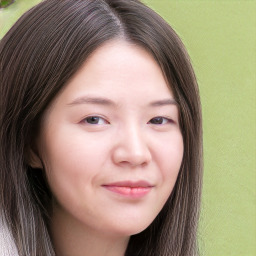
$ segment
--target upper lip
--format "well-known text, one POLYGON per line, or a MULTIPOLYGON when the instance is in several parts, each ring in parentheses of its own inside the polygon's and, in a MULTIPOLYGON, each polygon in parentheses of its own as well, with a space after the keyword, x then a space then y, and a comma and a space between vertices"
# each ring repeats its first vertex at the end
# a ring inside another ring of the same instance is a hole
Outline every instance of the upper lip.
POLYGON ((121 181, 105 184, 102 186, 108 186, 125 187, 129 187, 133 188, 134 186, 134 188, 139 187, 153 187, 153 185, 148 182, 143 180, 138 180, 140 181, 121 181))

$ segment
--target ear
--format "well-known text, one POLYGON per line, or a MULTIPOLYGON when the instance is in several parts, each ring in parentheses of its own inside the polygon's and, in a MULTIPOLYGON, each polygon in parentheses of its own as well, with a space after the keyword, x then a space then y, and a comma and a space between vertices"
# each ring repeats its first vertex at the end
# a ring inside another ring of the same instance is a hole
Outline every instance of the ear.
POLYGON ((34 150, 30 148, 28 151, 27 158, 26 156, 27 160, 27 164, 33 168, 38 169, 43 169, 43 165, 41 160, 37 153, 34 150))

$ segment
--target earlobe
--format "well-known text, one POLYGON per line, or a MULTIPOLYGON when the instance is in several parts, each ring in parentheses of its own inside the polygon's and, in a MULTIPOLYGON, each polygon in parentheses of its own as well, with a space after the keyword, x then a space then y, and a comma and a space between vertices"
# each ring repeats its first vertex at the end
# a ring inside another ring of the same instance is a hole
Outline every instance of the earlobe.
POLYGON ((27 159, 27 164, 31 167, 37 169, 43 169, 43 166, 42 161, 38 155, 33 149, 29 149, 27 159))

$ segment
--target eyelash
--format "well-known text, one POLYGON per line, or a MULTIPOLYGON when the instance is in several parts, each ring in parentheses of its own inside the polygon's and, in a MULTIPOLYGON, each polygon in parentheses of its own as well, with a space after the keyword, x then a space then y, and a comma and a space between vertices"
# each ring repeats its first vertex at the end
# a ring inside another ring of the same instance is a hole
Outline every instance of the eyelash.
POLYGON ((175 122, 171 119, 166 117, 160 116, 159 116, 152 118, 148 123, 152 122, 151 123, 151 124, 158 125, 163 125, 173 123, 175 122), (163 123, 159 123, 159 121, 163 121, 161 122, 166 121, 163 123), (152 123, 153 120, 157 121, 154 123, 152 123))
MULTIPOLYGON (((94 115, 96 116, 89 116, 82 120, 84 122, 85 122, 90 125, 98 125, 109 124, 109 123, 105 118, 98 116, 94 115), (103 121, 103 122, 101 121, 99 124, 99 120, 104 120, 103 121), (89 120, 93 122, 91 124, 89 121, 89 120)), ((171 119, 166 117, 158 116, 153 118, 146 124, 160 125, 164 125, 172 123, 174 123, 175 122, 171 119)))
POLYGON ((96 116, 89 116, 82 120, 84 122, 85 122, 90 125, 98 125, 109 124, 109 123, 105 118, 98 116, 94 115, 96 116), (103 122, 101 123, 91 123, 87 121, 91 119, 95 119, 94 120, 94 121, 92 120, 92 122, 99 121, 99 120, 103 120, 103 122))

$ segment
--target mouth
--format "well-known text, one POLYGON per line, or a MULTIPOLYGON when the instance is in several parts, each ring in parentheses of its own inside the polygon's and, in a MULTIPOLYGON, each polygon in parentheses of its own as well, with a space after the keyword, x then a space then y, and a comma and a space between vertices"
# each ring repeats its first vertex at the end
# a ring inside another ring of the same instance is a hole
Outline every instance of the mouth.
POLYGON ((102 186, 109 191, 122 196, 132 198, 139 198, 145 196, 151 191, 154 186, 149 183, 146 181, 135 181, 137 182, 129 181, 122 181, 113 183, 110 184, 106 184, 102 186))

